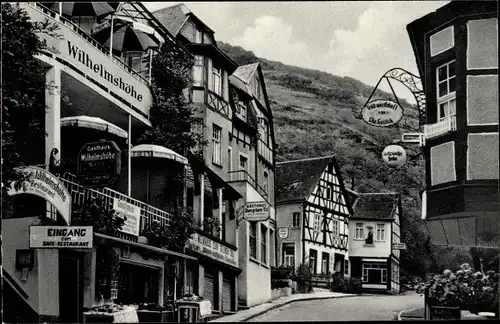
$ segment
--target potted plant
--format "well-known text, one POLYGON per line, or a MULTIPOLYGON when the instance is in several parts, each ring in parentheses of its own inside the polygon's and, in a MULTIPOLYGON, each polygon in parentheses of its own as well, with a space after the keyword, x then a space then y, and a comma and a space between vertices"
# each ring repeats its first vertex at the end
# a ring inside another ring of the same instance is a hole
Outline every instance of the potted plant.
POLYGON ((305 264, 301 263, 298 268, 295 275, 295 278, 297 282, 297 289, 299 293, 308 293, 312 292, 312 275, 311 270, 308 264, 305 264))

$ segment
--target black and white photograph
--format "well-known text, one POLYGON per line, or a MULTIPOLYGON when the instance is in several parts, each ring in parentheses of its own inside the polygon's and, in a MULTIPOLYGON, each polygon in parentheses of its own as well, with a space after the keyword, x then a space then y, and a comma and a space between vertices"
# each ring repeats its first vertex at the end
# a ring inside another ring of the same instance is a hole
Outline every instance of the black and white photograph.
POLYGON ((420 321, 447 320, 500 320, 500 281, 498 0, 346 1, 301 1, 1 2, 1 259, 2 323, 136 323, 420 321))

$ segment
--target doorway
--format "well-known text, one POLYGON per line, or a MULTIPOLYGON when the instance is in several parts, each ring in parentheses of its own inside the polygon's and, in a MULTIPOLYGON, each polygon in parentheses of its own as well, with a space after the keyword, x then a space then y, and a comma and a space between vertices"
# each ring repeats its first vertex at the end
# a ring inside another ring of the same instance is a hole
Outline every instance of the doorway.
POLYGON ((65 251, 59 250, 59 309, 60 311, 59 322, 64 323, 74 323, 83 322, 83 316, 82 312, 83 308, 83 269, 82 254, 72 251, 65 251))

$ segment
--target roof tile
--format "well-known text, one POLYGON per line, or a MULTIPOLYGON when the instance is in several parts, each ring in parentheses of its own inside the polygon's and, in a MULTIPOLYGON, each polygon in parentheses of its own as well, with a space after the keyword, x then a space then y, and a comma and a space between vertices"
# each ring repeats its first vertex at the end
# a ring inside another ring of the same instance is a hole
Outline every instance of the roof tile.
POLYGON ((353 206, 354 214, 351 218, 354 219, 377 219, 381 220, 383 219, 392 220, 395 216, 394 212, 399 203, 400 194, 396 193, 360 193, 353 206))

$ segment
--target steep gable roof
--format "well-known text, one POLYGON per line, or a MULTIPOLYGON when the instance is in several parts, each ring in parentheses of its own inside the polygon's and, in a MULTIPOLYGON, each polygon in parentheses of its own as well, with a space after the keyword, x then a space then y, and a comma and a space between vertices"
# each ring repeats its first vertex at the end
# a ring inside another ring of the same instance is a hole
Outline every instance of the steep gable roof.
POLYGON ((187 9, 184 4, 179 4, 170 7, 159 9, 153 12, 154 17, 158 19, 167 29, 175 38, 188 18, 185 12, 185 8, 187 9))
POLYGON ((317 183, 319 182, 321 175, 328 165, 334 158, 333 156, 327 156, 325 157, 321 157, 276 163, 276 203, 291 201, 304 200, 312 193, 317 183))
POLYGON ((233 72, 232 76, 236 77, 245 83, 249 84, 251 81, 254 74, 256 73, 260 63, 256 62, 258 63, 247 64, 247 65, 240 66, 233 72))
POLYGON ((353 206, 353 213, 352 219, 366 219, 389 220, 393 220, 395 217, 395 213, 396 209, 399 205, 400 199, 400 195, 397 193, 391 192, 393 193, 359 193, 357 198, 353 206))

